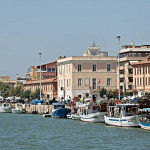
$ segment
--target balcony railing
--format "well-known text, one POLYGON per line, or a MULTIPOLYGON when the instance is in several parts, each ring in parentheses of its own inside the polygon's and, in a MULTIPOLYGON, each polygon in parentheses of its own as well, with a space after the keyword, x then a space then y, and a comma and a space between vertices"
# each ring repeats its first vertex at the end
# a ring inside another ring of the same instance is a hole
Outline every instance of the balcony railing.
POLYGON ((90 90, 100 90, 100 86, 94 87, 95 86, 90 86, 90 90))

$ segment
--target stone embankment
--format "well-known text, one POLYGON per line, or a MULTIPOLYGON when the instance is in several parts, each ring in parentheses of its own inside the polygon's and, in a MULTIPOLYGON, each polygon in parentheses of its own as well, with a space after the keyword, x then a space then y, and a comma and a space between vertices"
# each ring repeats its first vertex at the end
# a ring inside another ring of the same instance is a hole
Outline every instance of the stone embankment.
POLYGON ((42 114, 47 113, 51 114, 52 110, 52 105, 40 105, 26 104, 22 104, 22 109, 25 110, 26 113, 33 114, 42 114))

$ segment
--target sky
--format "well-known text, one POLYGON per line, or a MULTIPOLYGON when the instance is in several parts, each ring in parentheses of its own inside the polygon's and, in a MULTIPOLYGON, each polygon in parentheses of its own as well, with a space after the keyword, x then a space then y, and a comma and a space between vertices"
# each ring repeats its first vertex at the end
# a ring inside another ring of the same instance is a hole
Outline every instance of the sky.
POLYGON ((108 51, 110 56, 116 56, 118 49, 118 41, 116 36, 121 35, 121 45, 129 45, 134 40, 135 45, 150 44, 150 21, 149 17, 150 13, 150 0, 0 0, 0 76, 11 76, 11 79, 14 79, 17 73, 20 77, 24 77, 27 70, 30 66, 39 65, 40 61, 40 57, 38 53, 42 52, 42 64, 54 61, 60 56, 81 56, 94 41, 96 45, 101 47, 101 51, 108 51))

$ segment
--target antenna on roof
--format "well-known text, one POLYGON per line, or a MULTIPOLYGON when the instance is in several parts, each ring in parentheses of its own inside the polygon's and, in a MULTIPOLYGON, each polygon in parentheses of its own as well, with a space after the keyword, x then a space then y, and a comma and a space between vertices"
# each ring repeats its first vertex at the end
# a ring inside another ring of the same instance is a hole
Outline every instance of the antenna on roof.
POLYGON ((92 47, 96 47, 96 45, 94 41, 93 40, 93 44, 92 47))

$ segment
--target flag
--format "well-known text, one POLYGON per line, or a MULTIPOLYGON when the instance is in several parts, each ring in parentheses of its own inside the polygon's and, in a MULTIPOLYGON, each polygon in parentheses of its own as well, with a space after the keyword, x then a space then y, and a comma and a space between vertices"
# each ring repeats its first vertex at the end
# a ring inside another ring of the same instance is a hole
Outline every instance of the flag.
POLYGON ((99 85, 101 83, 101 79, 99 79, 98 82, 99 85))

